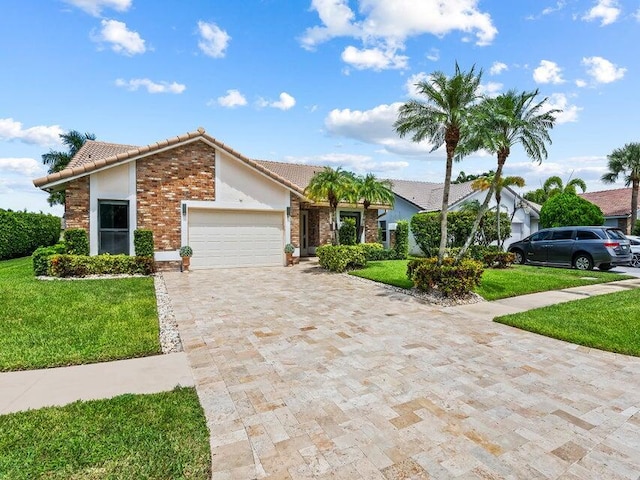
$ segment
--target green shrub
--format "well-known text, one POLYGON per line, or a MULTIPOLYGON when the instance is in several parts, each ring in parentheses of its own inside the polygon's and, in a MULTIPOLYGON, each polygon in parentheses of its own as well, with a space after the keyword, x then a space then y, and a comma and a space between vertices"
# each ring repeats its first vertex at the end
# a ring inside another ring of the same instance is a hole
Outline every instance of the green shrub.
POLYGON ((395 255, 395 259, 405 259, 408 257, 409 247, 409 222, 405 220, 402 220, 397 222, 395 238, 395 244, 393 248, 395 255))
POLYGON ((73 255, 64 254, 62 255, 54 255, 49 258, 49 274, 56 277, 83 277, 89 275, 118 274, 134 274, 151 275, 155 270, 155 264, 152 257, 145 257, 122 255, 99 255, 95 256, 73 255))
POLYGON ((604 221, 604 217, 600 208, 587 200, 572 193, 560 193, 553 196, 543 204, 540 214, 540 224, 541 228, 568 226, 578 226, 582 225, 587 226, 593 225, 594 226, 603 225, 604 221))
POLYGON ((343 272, 350 269, 362 268, 366 266, 367 261, 364 250, 361 245, 322 245, 315 250, 318 257, 320 266, 328 270, 336 272, 343 272))
POLYGON ((22 257, 31 255, 38 247, 54 245, 60 238, 61 225, 59 217, 40 213, 16 212, 0 209, 0 260, 22 257))
POLYGON ((634 226, 632 233, 632 235, 636 236, 640 236, 640 220, 637 220, 634 226))
POLYGON ((355 245, 357 242, 357 232, 355 219, 351 218, 344 218, 341 222, 338 233, 339 237, 339 243, 342 245, 355 245))
POLYGON ((64 231, 64 240, 67 247, 67 253, 71 255, 80 255, 89 256, 89 244, 86 230, 79 228, 75 228, 73 229, 68 229, 64 231))
POLYGON ((469 259, 462 259, 458 264, 454 263, 454 258, 448 257, 444 259, 442 265, 438 265, 436 256, 431 258, 413 260, 408 263, 407 275, 413 282, 417 289, 424 291, 429 291, 436 290, 448 297, 456 297, 465 296, 474 290, 479 284, 482 276, 483 270, 482 264, 477 261, 469 259))
POLYGON ((500 251, 498 252, 488 253, 484 255, 483 259, 483 263, 486 268, 507 268, 512 265, 515 260, 515 254, 508 252, 500 251))
POLYGON ((384 251, 384 246, 379 243, 363 243, 358 245, 363 251, 368 261, 371 257, 375 257, 380 253, 378 252, 384 251))
POLYGON ((146 229, 135 229, 134 232, 134 250, 136 256, 149 257, 154 257, 154 246, 153 231, 146 229))
POLYGON ((49 258, 54 255, 66 253, 66 245, 63 243, 59 243, 55 245, 47 247, 40 247, 36 249, 32 255, 33 268, 35 276, 43 276, 48 275, 49 265, 49 258))
POLYGON ((425 255, 435 255, 439 247, 440 239, 440 216, 438 212, 431 212, 427 213, 420 213, 413 216, 410 222, 411 231, 417 244, 425 255))

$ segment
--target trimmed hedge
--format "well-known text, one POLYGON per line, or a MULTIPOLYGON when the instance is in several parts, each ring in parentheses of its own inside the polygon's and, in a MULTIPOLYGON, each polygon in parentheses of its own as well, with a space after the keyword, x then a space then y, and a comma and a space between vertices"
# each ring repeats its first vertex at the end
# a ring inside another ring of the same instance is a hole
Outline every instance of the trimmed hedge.
MULTIPOLYGON (((483 263, 485 268, 507 268, 512 265, 515 260, 515 255, 504 251, 500 247, 493 245, 488 246, 476 245, 471 245, 465 254, 463 258, 469 258, 483 263)), ((453 257, 457 257, 461 247, 454 247, 446 250, 447 256, 453 257)))
POLYGON ((59 243, 55 245, 47 247, 40 247, 36 249, 32 255, 32 260, 34 272, 36 276, 44 276, 48 275, 49 267, 49 258, 54 255, 59 254, 65 254, 67 250, 67 246, 63 243, 59 243))
POLYGON ((408 257, 409 247, 409 222, 405 220, 401 220, 397 222, 395 240, 395 244, 393 250, 395 253, 395 259, 405 259, 408 257))
POLYGON ((355 219, 351 218, 344 218, 341 223, 338 233, 339 239, 339 243, 342 245, 356 245, 357 241, 357 236, 356 223, 355 219))
POLYGON ((69 229, 64 231, 64 241, 67 247, 67 253, 71 255, 82 255, 87 256, 90 254, 88 236, 86 230, 79 228, 69 229))
POLYGON ((418 259, 410 261, 407 266, 407 275, 418 289, 424 291, 436 290, 448 297, 459 297, 468 295, 475 288, 479 285, 483 272, 483 267, 480 262, 465 258, 455 265, 454 258, 448 257, 444 259, 442 265, 438 265, 438 259, 434 257, 425 259, 418 259))
POLYGON ((48 214, 24 212, 16 212, 0 209, 0 260, 29 256, 39 247, 54 245, 60 239, 61 225, 60 218, 48 214))
POLYGON ((320 266, 328 270, 336 272, 343 272, 350 269, 362 268, 366 266, 367 261, 364 248, 360 245, 322 245, 315 250, 318 257, 320 266))
POLYGON ((49 275, 56 277, 83 277, 89 275, 114 274, 136 274, 149 275, 155 272, 155 264, 152 257, 145 257, 122 255, 99 255, 95 256, 73 255, 62 254, 49 257, 49 275))
POLYGON ((135 229, 134 232, 134 250, 136 256, 149 257, 154 257, 154 244, 153 231, 146 229, 135 229))

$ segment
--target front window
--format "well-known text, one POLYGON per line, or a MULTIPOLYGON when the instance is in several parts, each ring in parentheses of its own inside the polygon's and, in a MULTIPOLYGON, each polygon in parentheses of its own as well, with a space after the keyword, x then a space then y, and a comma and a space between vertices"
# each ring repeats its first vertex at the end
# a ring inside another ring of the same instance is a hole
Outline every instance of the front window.
POLYGON ((379 221, 379 232, 380 241, 382 242, 386 242, 387 240, 387 222, 384 220, 380 220, 382 221, 379 221))
POLYGON ((105 200, 101 200, 98 205, 99 227, 99 244, 98 253, 121 254, 129 254, 129 201, 105 200))

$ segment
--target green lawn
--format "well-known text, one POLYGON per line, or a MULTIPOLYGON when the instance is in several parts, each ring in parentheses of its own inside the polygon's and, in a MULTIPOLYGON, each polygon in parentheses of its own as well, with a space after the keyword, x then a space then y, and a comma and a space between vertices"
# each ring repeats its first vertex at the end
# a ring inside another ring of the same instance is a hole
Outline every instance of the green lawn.
POLYGON ((602 295, 505 316, 497 317, 494 321, 580 345, 629 355, 640 356, 640 289, 602 295))
MULTIPOLYGON (((608 272, 592 271, 587 272, 570 269, 543 267, 522 266, 518 265, 508 269, 488 269, 483 273, 481 284, 476 291, 480 296, 489 301, 498 299, 539 292, 613 281, 631 278, 631 277, 608 272)), ((407 260, 393 260, 389 261, 375 261, 369 262, 366 268, 349 272, 352 275, 403 288, 411 288, 414 284, 406 276, 406 270, 407 260)))
POLYGON ((144 356, 161 353, 153 278, 131 278, 103 280, 59 281, 40 281, 34 277, 30 257, 0 262, 0 371, 18 370, 87 363, 144 356))
POLYGON ((16 480, 43 478, 51 480, 76 479, 208 479, 212 476, 208 431, 203 411, 193 388, 176 388, 175 391, 149 395, 125 395, 106 400, 78 402, 62 407, 52 407, 0 416, 0 478, 16 480))

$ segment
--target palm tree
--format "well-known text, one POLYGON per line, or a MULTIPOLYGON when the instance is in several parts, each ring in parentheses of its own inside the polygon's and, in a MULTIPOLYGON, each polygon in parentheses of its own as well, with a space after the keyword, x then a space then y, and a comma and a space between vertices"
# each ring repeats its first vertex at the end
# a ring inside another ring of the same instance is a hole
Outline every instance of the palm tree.
POLYGON ((365 219, 362 221, 365 229, 365 239, 366 237, 366 217, 367 211, 372 204, 380 204, 389 205, 393 208, 395 196, 392 190, 392 183, 388 180, 378 180, 374 174, 370 173, 356 179, 356 197, 363 202, 365 219))
POLYGON ((547 195, 547 199, 558 193, 572 193, 576 195, 577 191, 576 187, 579 187, 584 193, 587 188, 586 184, 583 179, 578 178, 570 179, 565 186, 562 180, 559 176, 551 176, 543 183, 543 189, 547 195))
POLYGON ((503 239, 501 239, 500 228, 501 201, 502 199, 502 190, 506 187, 516 186, 521 187, 525 187, 525 179, 519 176, 507 176, 498 179, 489 177, 482 177, 476 180, 472 184, 472 188, 475 190, 485 190, 490 189, 493 185, 495 200, 496 198, 496 220, 498 244, 501 247, 503 243, 503 239))
POLYGON ((328 201, 332 211, 333 217, 330 221, 333 228, 334 243, 338 244, 337 225, 337 208, 339 203, 346 200, 352 202, 357 201, 355 185, 355 176, 350 172, 344 170, 340 167, 335 169, 325 166, 323 170, 314 174, 305 190, 305 194, 312 200, 317 201, 328 201))
POLYGON ((437 263, 442 264, 447 242, 447 218, 453 159, 456 155, 456 150, 468 123, 471 121, 472 107, 479 98, 478 89, 483 71, 475 73, 475 66, 468 72, 463 72, 456 62, 454 75, 450 78, 441 72, 433 72, 427 80, 416 83, 418 93, 423 96, 424 100, 411 100, 400 107, 398 118, 394 126, 401 138, 411 133, 413 142, 429 141, 432 145, 431 153, 444 144, 446 148, 446 162, 445 177, 440 215, 441 231, 441 239, 437 263))
POLYGON ((464 183, 475 180, 484 176, 490 176, 495 174, 495 170, 488 170, 490 171, 479 174, 467 174, 463 171, 461 171, 456 179, 451 182, 453 184, 459 184, 464 183))
MULTIPOLYGON (((59 135, 64 146, 68 147, 68 152, 63 152, 50 150, 48 153, 42 155, 42 163, 49 166, 48 173, 55 173, 65 169, 71 160, 84 144, 88 140, 96 140, 95 134, 89 133, 81 133, 75 130, 70 130, 69 132, 59 135)), ((57 191, 50 194, 47 200, 50 206, 58 204, 64 205, 65 201, 65 191, 57 191)))
POLYGON ((607 156, 609 172, 603 175, 601 180, 606 183, 614 183, 617 179, 619 175, 623 175, 627 187, 632 185, 631 210, 631 218, 630 223, 627 228, 627 233, 632 232, 637 218, 638 202, 638 195, 640 184, 640 143, 630 143, 621 148, 615 149, 611 154, 607 156))
POLYGON ((482 149, 497 154, 497 168, 490 188, 475 221, 470 235, 461 250, 457 258, 462 258, 475 236, 478 226, 487 207, 493 191, 498 192, 503 168, 513 146, 520 144, 528 156, 539 163, 548 156, 546 144, 551 142, 549 132, 555 124, 557 109, 548 109, 547 98, 537 102, 538 91, 517 93, 514 89, 493 98, 486 98, 477 108, 477 121, 468 125, 471 129, 466 137, 466 142, 461 148, 461 156, 482 149))

